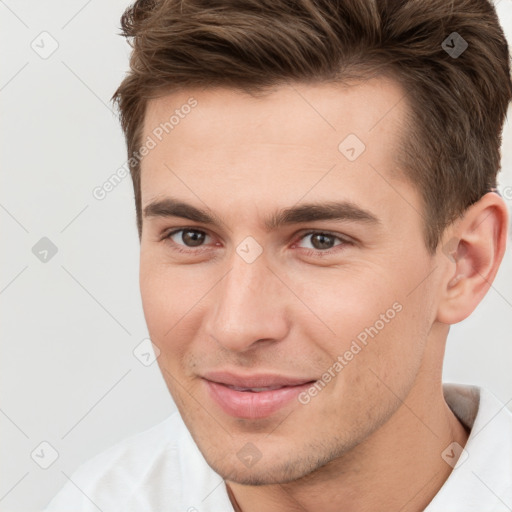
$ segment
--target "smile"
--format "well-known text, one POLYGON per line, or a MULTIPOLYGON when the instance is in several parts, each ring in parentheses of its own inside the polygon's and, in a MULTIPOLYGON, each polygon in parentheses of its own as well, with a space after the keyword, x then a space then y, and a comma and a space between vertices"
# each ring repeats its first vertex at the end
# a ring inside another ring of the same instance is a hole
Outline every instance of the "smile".
POLYGON ((292 401, 302 392, 311 386, 316 380, 306 379, 289 378, 272 375, 241 376, 222 372, 209 374, 203 378, 209 398, 225 413, 236 418, 254 419, 265 418, 280 410, 292 401))

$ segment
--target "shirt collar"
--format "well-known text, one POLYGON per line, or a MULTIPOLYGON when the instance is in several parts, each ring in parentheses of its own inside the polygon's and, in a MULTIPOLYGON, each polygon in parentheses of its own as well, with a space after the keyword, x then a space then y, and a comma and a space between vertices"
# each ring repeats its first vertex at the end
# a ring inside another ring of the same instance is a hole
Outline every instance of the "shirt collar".
POLYGON ((460 421, 471 431, 465 446, 459 448, 460 455, 454 468, 442 488, 423 512, 512 512, 512 413, 493 394, 481 387, 451 383, 443 383, 443 392, 447 404, 460 421))

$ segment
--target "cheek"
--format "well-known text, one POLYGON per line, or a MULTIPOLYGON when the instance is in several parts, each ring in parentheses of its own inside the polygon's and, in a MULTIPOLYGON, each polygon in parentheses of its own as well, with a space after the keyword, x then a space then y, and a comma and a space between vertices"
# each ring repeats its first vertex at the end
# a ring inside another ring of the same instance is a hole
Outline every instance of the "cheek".
POLYGON ((202 286, 194 283, 194 277, 191 271, 186 271, 179 267, 169 265, 155 257, 141 253, 139 282, 143 309, 149 327, 161 334, 161 331, 166 332, 191 308, 194 302, 194 296, 200 293, 202 286))
POLYGON ((334 428, 345 441, 351 437, 348 433, 362 435, 377 427, 397 409, 405 398, 414 384, 423 360, 426 336, 418 327, 412 307, 408 310, 408 304, 404 304, 402 310, 380 330, 381 324, 377 324, 377 330, 369 329, 367 318, 373 327, 375 322, 372 316, 360 317, 357 322, 368 325, 362 329, 353 324, 354 320, 349 318, 355 336, 342 336, 336 346, 332 345, 328 349, 332 356, 330 365, 325 368, 325 377, 331 381, 318 394, 318 398, 311 398, 311 410, 307 411, 309 420, 321 431, 334 428), (335 377, 331 378, 328 373, 330 368, 335 377), (364 337, 356 337, 360 333, 364 333, 364 337), (335 360, 340 366, 334 367, 335 360))
POLYGON ((320 342, 330 362, 324 369, 336 374, 335 381, 339 383, 331 388, 339 391, 340 387, 350 387, 354 393, 358 388, 363 399, 373 387, 386 393, 385 384, 392 389, 401 390, 408 386, 418 370, 422 360, 429 328, 429 320, 424 313, 429 307, 427 293, 411 293, 411 283, 416 281, 408 274, 412 269, 394 269, 390 265, 385 273, 382 269, 369 269, 365 272, 349 274, 340 274, 336 282, 324 283, 322 293, 315 294, 311 306, 335 334, 321 340, 310 331, 307 336, 320 342), (337 360, 340 364, 333 368, 337 360))
POLYGON ((141 261, 140 272, 140 290, 145 319, 149 330, 152 335, 160 332, 163 326, 161 324, 168 318, 168 314, 173 308, 173 294, 169 293, 169 289, 166 280, 158 277, 158 272, 149 262, 141 261))
POLYGON ((314 294, 308 294, 308 303, 313 311, 319 311, 319 316, 329 328, 335 341, 333 347, 339 354, 339 350, 348 350, 352 340, 358 340, 362 346, 374 337, 379 336, 390 330, 390 326, 398 320, 401 314, 402 304, 398 299, 400 295, 387 282, 379 283, 380 275, 367 272, 357 272, 343 272, 324 283, 319 283, 314 294))
POLYGON ((141 254, 139 282, 144 315, 150 337, 153 342, 160 350, 160 355, 157 361, 170 387, 174 387, 172 380, 166 374, 166 369, 173 375, 182 374, 185 368, 184 360, 193 345, 192 341, 198 338, 197 332, 201 325, 200 320, 205 316, 207 304, 206 295, 213 285, 212 277, 192 266, 188 267, 182 266, 170 265, 150 255, 145 256, 141 254))
POLYGON ((143 310, 150 339, 159 350, 157 361, 162 376, 177 406, 182 409, 185 397, 180 394, 180 386, 177 382, 182 382, 183 376, 181 372, 181 367, 185 352, 186 343, 179 340, 187 341, 186 335, 179 330, 184 327, 180 321, 184 314, 183 307, 183 298, 178 291, 180 284, 173 281, 162 266, 141 257, 140 272, 140 287, 143 310))
POLYGON ((354 394, 359 396, 361 400, 369 400, 375 403, 395 402, 397 396, 404 400, 419 373, 425 352, 428 335, 428 325, 424 318, 419 318, 420 304, 410 300, 404 301, 392 303, 395 307, 376 311, 377 315, 361 330, 353 337, 348 352, 354 351, 354 346, 362 348, 347 365, 344 377, 353 389, 354 394))
MULTIPOLYGON (((175 341, 179 339, 176 335, 181 326, 180 318, 184 316, 189 307, 182 291, 182 286, 179 280, 174 279, 167 267, 157 263, 150 258, 141 256, 139 284, 144 315, 150 337, 153 342, 160 350, 159 363, 168 359, 169 351, 173 351, 173 357, 180 347, 175 341)), ((178 276, 178 272, 173 273, 178 276)))

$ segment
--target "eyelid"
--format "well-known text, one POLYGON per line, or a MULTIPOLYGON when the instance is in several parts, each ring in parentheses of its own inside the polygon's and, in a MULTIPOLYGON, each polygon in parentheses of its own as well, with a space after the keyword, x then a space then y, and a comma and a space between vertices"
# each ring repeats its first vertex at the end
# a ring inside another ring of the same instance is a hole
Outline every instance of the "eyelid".
POLYGON ((316 228, 317 229, 311 229, 298 232, 295 237, 299 240, 309 235, 316 234, 324 234, 340 240, 347 243, 354 243, 353 239, 347 235, 340 233, 330 231, 316 228))
POLYGON ((303 255, 314 258, 327 258, 334 255, 337 255, 343 251, 349 246, 355 245, 357 243, 352 238, 340 233, 334 233, 328 230, 316 229, 312 229, 299 232, 296 236, 296 241, 292 243, 292 248, 296 248, 301 251, 303 255), (333 247, 323 250, 312 248, 297 247, 302 240, 308 236, 318 234, 326 235, 330 237, 338 239, 340 243, 333 246, 333 247))
POLYGON ((165 239, 181 231, 197 231, 202 232, 209 235, 209 234, 208 230, 195 226, 183 226, 179 227, 176 227, 163 230, 163 231, 160 237, 161 239, 165 239))

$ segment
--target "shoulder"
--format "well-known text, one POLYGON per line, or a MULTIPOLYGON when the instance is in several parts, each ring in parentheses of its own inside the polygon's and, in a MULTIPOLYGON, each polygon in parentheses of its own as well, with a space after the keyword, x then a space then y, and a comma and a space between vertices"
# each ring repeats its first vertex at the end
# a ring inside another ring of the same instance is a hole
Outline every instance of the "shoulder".
POLYGON ((208 486, 209 482, 215 480, 217 486, 221 480, 207 464, 191 437, 178 412, 176 412, 163 421, 144 431, 126 438, 82 464, 71 476, 45 510, 49 512, 57 512, 73 510, 83 512, 101 509, 105 512, 118 511, 128 512, 138 510, 152 511, 165 510, 187 510, 192 490, 190 486, 195 484, 195 490, 199 492, 201 486, 208 486), (187 478, 194 475, 194 484, 187 478))
POLYGON ((128 474, 133 478, 144 471, 145 465, 150 464, 167 452, 176 448, 176 439, 183 434, 181 430, 184 426, 178 413, 176 412, 159 423, 143 431, 130 436, 122 440, 83 463, 76 472, 76 476, 89 474, 94 475, 99 471, 104 472, 107 468, 111 471, 128 474))

